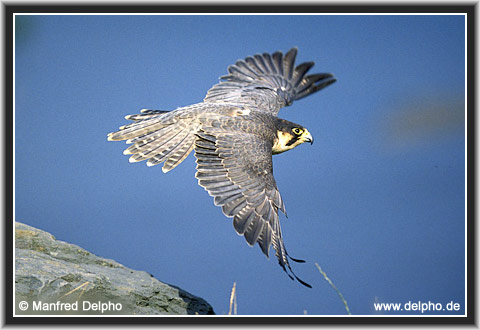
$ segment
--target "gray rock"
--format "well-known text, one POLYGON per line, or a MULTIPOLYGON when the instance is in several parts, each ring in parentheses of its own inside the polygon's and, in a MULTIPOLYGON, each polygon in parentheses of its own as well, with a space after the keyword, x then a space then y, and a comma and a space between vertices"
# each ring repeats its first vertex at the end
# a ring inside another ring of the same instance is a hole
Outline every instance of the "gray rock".
POLYGON ((214 314, 213 308, 204 300, 177 287, 162 283, 146 272, 129 269, 113 260, 101 258, 75 245, 56 240, 51 234, 24 224, 16 222, 15 237, 15 272, 16 314, 23 314, 95 314, 148 315, 167 314, 171 315, 202 314, 214 314))

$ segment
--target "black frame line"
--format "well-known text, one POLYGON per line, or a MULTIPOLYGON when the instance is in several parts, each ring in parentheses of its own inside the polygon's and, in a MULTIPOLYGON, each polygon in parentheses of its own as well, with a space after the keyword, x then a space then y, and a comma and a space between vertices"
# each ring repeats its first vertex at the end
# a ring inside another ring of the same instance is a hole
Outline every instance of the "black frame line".
POLYGON ((153 5, 149 4, 127 5, 109 5, 105 3, 94 5, 81 5, 77 3, 61 5, 40 5, 36 2, 31 4, 15 5, 4 4, 4 103, 4 160, 4 202, 5 218, 4 225, 5 235, 4 256, 5 260, 4 269, 4 319, 8 325, 29 324, 33 325, 62 324, 67 325, 90 324, 115 325, 125 324, 134 325, 138 324, 173 325, 237 325, 254 324, 277 325, 362 325, 372 324, 389 325, 405 324, 432 325, 447 325, 475 324, 476 319, 475 310, 476 269, 475 256, 475 217, 476 213, 475 200, 475 113, 476 97, 475 93, 476 49, 475 27, 476 21, 475 4, 458 2, 462 4, 440 5, 423 4, 415 5, 401 5, 397 3, 376 5, 371 4, 319 5, 268 5, 264 4, 254 5, 211 5, 186 4, 180 5, 153 5), (468 169, 466 175, 469 183, 467 193, 468 203, 467 216, 468 270, 466 287, 468 288, 466 317, 450 316, 388 316, 380 317, 375 315, 358 317, 354 315, 345 317, 325 316, 287 316, 283 317, 247 316, 236 317, 228 316, 187 316, 183 317, 157 316, 138 317, 132 316, 119 317, 115 316, 102 317, 54 316, 37 317, 13 316, 13 236, 13 197, 10 203, 13 190, 13 165, 10 161, 13 157, 13 51, 13 15, 23 13, 39 14, 50 13, 82 14, 101 13, 133 13, 167 13, 171 14, 194 13, 204 14, 209 13, 270 13, 274 14, 285 13, 297 14, 302 13, 316 14, 343 13, 402 14, 421 13, 465 13, 467 17, 467 89, 467 157, 468 169))

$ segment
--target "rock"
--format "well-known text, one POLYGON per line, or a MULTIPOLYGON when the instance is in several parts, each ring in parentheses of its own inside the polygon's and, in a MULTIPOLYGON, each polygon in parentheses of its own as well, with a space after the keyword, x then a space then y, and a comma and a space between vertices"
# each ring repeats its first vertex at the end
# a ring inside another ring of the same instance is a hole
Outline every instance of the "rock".
POLYGON ((99 257, 75 245, 56 240, 51 234, 24 224, 16 222, 15 237, 15 273, 16 315, 27 314, 104 314, 152 315, 161 314, 214 314, 213 308, 204 300, 177 287, 160 282, 147 272, 132 270, 112 260, 99 257))

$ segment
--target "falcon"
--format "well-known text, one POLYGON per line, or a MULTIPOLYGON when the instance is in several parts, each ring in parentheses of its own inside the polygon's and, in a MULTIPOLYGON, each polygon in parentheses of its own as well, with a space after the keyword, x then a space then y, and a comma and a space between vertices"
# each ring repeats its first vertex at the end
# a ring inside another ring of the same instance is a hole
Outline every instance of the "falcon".
POLYGON ((199 183, 214 199, 214 204, 221 207, 224 215, 233 219, 233 226, 236 232, 244 237, 250 246, 257 244, 268 259, 270 248, 272 244, 279 264, 291 279, 295 279, 307 287, 312 287, 296 276, 288 261, 303 262, 303 260, 292 258, 285 249, 279 219, 279 210, 286 215, 285 206, 273 175, 272 155, 282 153, 306 142, 313 144, 313 138, 309 131, 301 125, 277 117, 280 109, 322 89, 337 81, 331 73, 306 74, 315 62, 307 62, 294 66, 298 48, 292 48, 285 55, 280 51, 249 56, 228 67, 228 74, 220 77, 220 81, 209 90, 202 102, 168 111, 144 109, 138 114, 129 115, 124 118, 133 122, 108 135, 108 141, 126 140, 126 144, 131 144, 124 152, 131 162, 147 161, 148 167, 163 163, 162 171, 165 173, 177 167, 193 150, 196 158, 196 177, 199 183))

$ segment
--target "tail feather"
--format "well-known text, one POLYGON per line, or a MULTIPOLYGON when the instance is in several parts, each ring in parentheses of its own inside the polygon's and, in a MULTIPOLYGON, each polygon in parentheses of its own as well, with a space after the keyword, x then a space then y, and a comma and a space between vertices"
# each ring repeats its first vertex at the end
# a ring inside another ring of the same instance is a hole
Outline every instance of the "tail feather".
POLYGON ((184 143, 190 133, 189 130, 186 129, 181 131, 167 143, 160 148, 158 148, 155 155, 148 160, 147 165, 151 166, 159 164, 165 161, 183 146, 184 143), (157 152, 161 149, 161 152, 157 152))
POLYGON ((162 122, 161 116, 142 121, 139 121, 131 124, 120 127, 119 131, 110 133, 108 135, 108 141, 116 141, 130 139, 156 131, 169 125, 169 123, 162 122))
POLYGON ((175 139, 183 132, 181 131, 176 131, 175 129, 171 129, 167 134, 160 136, 153 140, 142 145, 144 140, 140 141, 140 147, 135 144, 136 148, 131 150, 127 149, 133 154, 130 158, 130 162, 136 162, 148 159, 153 157, 163 152, 168 149, 171 145, 175 143, 175 139))
MULTIPOLYGON (((148 145, 153 143, 158 146, 161 140, 167 141, 170 136, 174 133, 173 131, 175 127, 171 125, 157 131, 134 138, 126 141, 127 144, 133 144, 124 151, 125 155, 138 153, 142 151, 142 149, 148 149, 147 144, 148 145)), ((150 149, 154 149, 151 146, 150 146, 150 149)))
POLYGON ((125 119, 129 120, 138 121, 150 119, 159 115, 162 114, 169 112, 169 111, 162 110, 158 110, 142 109, 140 114, 134 114, 125 116, 125 119))
POLYGON ((119 131, 108 134, 108 141, 126 140, 127 144, 132 144, 123 153, 127 155, 132 155, 129 160, 131 162, 136 162, 148 160, 147 165, 152 166, 164 162, 163 172, 167 172, 179 165, 188 155, 193 150, 197 136, 195 134, 195 127, 189 127, 191 123, 184 123, 189 118, 182 118, 181 113, 176 111, 172 112, 161 110, 142 109, 140 114, 129 115, 125 118, 133 121, 133 123, 120 127, 119 131))
POLYGON ((161 136, 166 134, 176 127, 173 125, 168 125, 161 128, 159 130, 148 133, 126 140, 127 145, 128 144, 132 144, 132 143, 136 144, 141 141, 142 145, 143 144, 147 143, 147 140, 152 140, 156 139, 161 136))
POLYGON ((177 149, 176 149, 163 165, 162 170, 165 173, 173 169, 181 163, 190 153, 193 149, 195 145, 196 135, 190 134, 185 142, 177 149))

